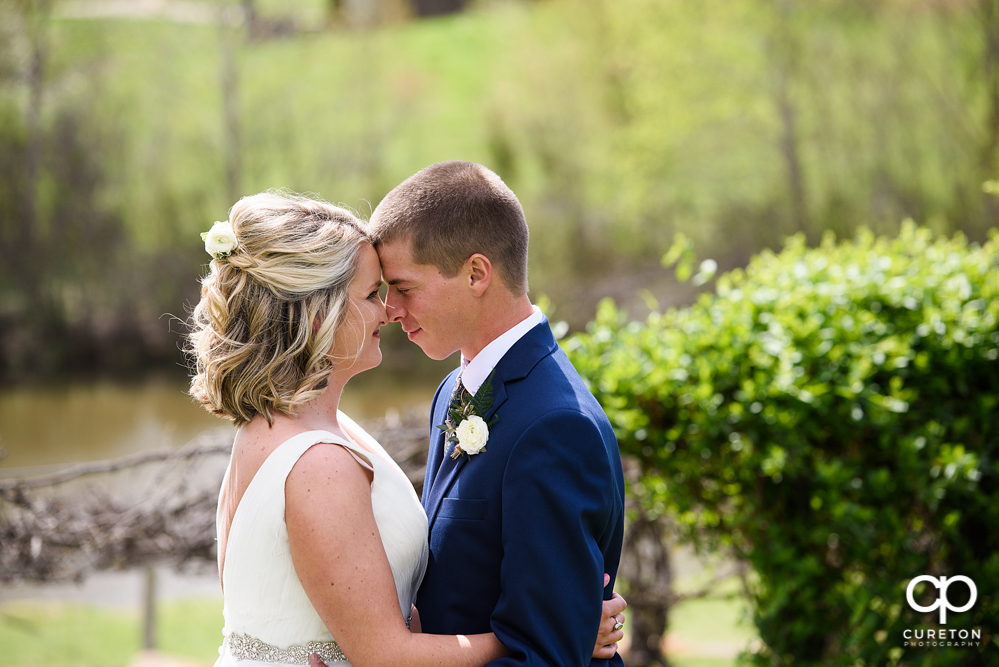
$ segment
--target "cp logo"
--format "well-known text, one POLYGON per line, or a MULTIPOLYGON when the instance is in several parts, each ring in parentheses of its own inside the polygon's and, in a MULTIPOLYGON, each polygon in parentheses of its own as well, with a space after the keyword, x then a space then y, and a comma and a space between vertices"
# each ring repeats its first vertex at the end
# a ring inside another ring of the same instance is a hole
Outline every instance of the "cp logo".
POLYGON ((939 618, 941 624, 946 624, 947 611, 962 612, 969 610, 977 600, 977 588, 973 581, 968 577, 960 575, 949 578, 942 576, 938 578, 927 575, 921 575, 911 580, 907 588, 906 595, 909 606, 919 612, 928 613, 940 608, 939 618), (932 605, 925 607, 916 604, 913 597, 913 592, 916 585, 923 581, 928 582, 940 590, 939 597, 932 605), (970 591, 970 597, 967 603, 962 607, 952 607, 947 598, 948 586, 955 581, 963 581, 968 587, 970 591))

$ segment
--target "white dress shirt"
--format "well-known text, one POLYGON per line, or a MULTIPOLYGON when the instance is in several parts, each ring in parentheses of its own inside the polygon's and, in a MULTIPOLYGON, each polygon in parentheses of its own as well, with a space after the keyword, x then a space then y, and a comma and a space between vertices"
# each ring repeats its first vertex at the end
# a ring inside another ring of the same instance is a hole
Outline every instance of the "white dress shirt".
POLYGON ((536 304, 531 315, 505 332, 485 346, 472 360, 467 360, 462 354, 459 378, 467 391, 474 396, 496 366, 511 347, 532 329, 543 321, 543 314, 536 304))

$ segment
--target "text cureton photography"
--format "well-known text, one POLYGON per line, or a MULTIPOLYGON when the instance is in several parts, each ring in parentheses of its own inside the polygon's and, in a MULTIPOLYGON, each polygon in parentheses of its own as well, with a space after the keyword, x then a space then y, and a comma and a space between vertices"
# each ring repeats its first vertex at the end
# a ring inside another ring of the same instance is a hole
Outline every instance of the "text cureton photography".
MULTIPOLYGON (((961 613, 970 610, 978 599, 977 586, 970 578, 962 575, 933 577, 928 575, 922 575, 911 579, 906 590, 906 601, 911 608, 919 612, 928 613, 939 610, 939 621, 941 625, 947 624, 947 612, 961 613), (930 605, 921 605, 916 602, 914 594, 917 586, 923 582, 937 589, 938 593, 936 600, 930 605), (954 605, 948 598, 949 586, 956 581, 965 585, 969 592, 967 601, 959 605, 954 605)), ((981 647, 982 628, 939 628, 908 628, 903 631, 903 645, 907 647, 981 647)))
POLYGON ((966 629, 926 628, 917 628, 915 629, 907 629, 902 633, 905 640, 904 645, 908 647, 923 646, 981 646, 981 629, 977 628, 970 630, 966 629))

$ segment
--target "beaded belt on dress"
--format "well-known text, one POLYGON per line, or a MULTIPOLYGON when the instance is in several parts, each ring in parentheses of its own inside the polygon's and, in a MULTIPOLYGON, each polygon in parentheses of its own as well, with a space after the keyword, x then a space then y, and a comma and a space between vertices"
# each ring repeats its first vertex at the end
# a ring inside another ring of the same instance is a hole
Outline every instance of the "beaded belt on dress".
POLYGON ((334 641, 325 642, 313 641, 308 642, 304 645, 294 645, 284 649, 275 647, 251 636, 240 634, 229 634, 226 639, 231 655, 237 660, 253 660, 270 663, 304 665, 309 665, 309 655, 316 652, 322 661, 328 664, 336 662, 347 661, 338 644, 334 641))

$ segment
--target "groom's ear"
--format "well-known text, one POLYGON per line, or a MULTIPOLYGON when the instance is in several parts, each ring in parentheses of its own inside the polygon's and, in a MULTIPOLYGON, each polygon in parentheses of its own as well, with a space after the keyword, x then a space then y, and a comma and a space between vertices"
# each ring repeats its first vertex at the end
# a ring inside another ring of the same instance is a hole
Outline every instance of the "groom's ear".
POLYGON ((478 297, 484 293, 491 283, 493 276, 493 267, 490 260, 482 254, 476 253, 471 256, 466 262, 465 267, 465 274, 467 277, 468 285, 472 292, 473 296, 478 297))

